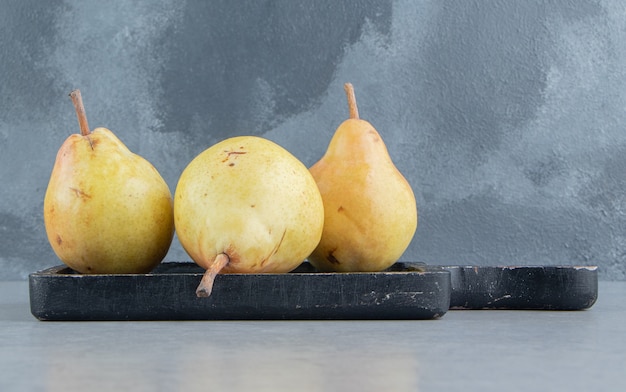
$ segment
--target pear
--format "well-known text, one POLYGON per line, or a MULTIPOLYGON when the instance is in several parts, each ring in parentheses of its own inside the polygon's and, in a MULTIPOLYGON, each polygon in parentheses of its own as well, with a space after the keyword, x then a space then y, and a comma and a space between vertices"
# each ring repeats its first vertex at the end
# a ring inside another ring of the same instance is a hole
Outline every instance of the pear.
POLYGON ((345 88, 348 99, 350 118, 344 121, 336 130, 323 157, 309 169, 317 183, 324 202, 325 220, 322 237, 319 244, 309 258, 309 262, 320 271, 353 272, 357 271, 372 272, 384 270, 393 264, 402 256, 415 234, 418 219, 416 201, 411 186, 393 163, 381 136, 370 123, 359 118, 353 86, 346 82, 345 88))
POLYGON ((59 149, 44 198, 44 219, 48 240, 59 259, 75 271, 86 274, 91 273, 115 274, 148 272, 161 262, 167 253, 174 235, 173 202, 171 193, 166 183, 154 167, 144 158, 131 152, 111 131, 105 128, 98 128, 90 132, 79 89, 70 94, 74 103, 78 117, 81 133, 70 135, 59 149))
POLYGON ((317 245, 322 233, 324 213, 321 196, 312 176, 305 165, 285 149, 272 141, 257 136, 239 136, 226 139, 209 147, 193 159, 182 172, 175 191, 174 202, 174 212, 176 232, 182 246, 196 264, 207 269, 196 291, 198 297, 210 296, 215 277, 219 273, 283 273, 291 271, 304 261, 317 245))

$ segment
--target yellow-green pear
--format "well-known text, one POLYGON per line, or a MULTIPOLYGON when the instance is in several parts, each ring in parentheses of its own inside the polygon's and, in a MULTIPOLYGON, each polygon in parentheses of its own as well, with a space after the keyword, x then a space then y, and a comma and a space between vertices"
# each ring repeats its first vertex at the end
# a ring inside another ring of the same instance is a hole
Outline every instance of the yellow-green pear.
POLYGON ((46 192, 44 202, 44 221, 48 239, 58 258, 75 271, 82 273, 120 274, 127 273, 147 273, 160 263, 169 250, 174 232, 172 195, 166 183, 151 163, 140 156, 133 153, 108 129, 98 128, 90 132, 79 90, 74 90, 70 95, 76 107, 81 133, 70 135, 59 149, 46 192))
POLYGON ((214 279, 218 273, 283 273, 291 271, 304 261, 317 245, 321 237, 324 214, 321 196, 312 176, 304 164, 284 148, 266 138, 251 136, 239 136, 226 139, 208 148, 195 157, 182 172, 175 191, 174 202, 175 226, 180 243, 195 263, 207 270, 196 292, 199 297, 210 296, 214 279))
POLYGON ((324 203, 325 221, 322 237, 318 246, 308 259, 319 271, 333 271, 350 272, 361 271, 374 272, 386 269, 400 258, 412 240, 417 227, 417 212, 416 201, 411 186, 393 163, 382 138, 370 123, 359 118, 353 86, 347 82, 345 86, 351 116, 337 128, 324 155, 310 170, 318 185, 324 203))

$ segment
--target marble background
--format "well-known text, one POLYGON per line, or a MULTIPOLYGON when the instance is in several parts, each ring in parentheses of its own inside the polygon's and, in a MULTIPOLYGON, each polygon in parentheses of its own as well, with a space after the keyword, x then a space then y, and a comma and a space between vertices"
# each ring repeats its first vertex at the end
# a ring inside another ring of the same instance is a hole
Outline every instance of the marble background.
MULTIPOLYGON (((402 259, 437 264, 554 264, 599 265, 601 280, 626 280, 626 3, 620 0, 578 1, 408 0, 307 1, 303 0, 173 1, 72 1, 0 0, 0 279, 25 279, 30 272, 59 264, 46 239, 42 216, 43 197, 58 147, 79 128, 68 94, 73 88, 81 88, 91 127, 104 126, 115 132, 130 149, 152 161, 174 191, 179 174, 195 155, 225 137, 247 134, 262 135, 281 144, 309 166, 321 157, 334 130, 348 116, 342 84, 351 81, 356 89, 361 117, 371 122, 381 134, 397 167, 405 174, 415 192, 420 213, 419 229, 402 259)), ((189 260, 176 238, 166 261, 189 260)))

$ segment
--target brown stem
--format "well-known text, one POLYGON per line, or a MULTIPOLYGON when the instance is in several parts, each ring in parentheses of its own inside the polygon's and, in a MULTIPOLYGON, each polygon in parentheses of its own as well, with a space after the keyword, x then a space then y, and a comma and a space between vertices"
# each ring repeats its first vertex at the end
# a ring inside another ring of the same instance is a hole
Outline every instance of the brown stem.
POLYGON ((358 107, 357 107, 355 94, 354 89, 351 83, 345 83, 344 85, 344 89, 346 93, 348 102, 349 111, 349 115, 351 119, 359 119, 358 107))
POLYGON ((71 98, 75 108, 78 119, 81 135, 85 136, 90 134, 90 130, 87 119, 82 99, 81 95, 80 90, 77 89, 72 91, 69 95, 71 98))
POLYGON ((230 260, 228 256, 224 253, 219 253, 216 257, 211 265, 206 271, 196 291, 197 297, 209 297, 211 294, 213 285, 215 278, 220 271, 228 264, 230 260))

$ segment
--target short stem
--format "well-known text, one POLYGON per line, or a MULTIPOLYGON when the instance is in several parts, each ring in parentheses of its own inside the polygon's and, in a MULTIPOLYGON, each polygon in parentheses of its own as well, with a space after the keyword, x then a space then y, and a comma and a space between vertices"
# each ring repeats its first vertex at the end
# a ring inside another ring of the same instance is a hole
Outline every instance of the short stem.
POLYGON ((82 99, 81 95, 80 90, 76 89, 69 94, 71 98, 75 108, 78 119, 80 130, 81 135, 85 136, 90 134, 90 130, 87 119, 82 99))
POLYGON ((349 111, 349 115, 351 119, 359 119, 358 107, 357 107, 355 94, 354 89, 351 83, 345 83, 344 85, 344 89, 346 93, 348 102, 349 111))
POLYGON ((211 265, 206 271, 196 291, 197 297, 209 297, 211 294, 213 285, 215 278, 224 267, 228 264, 230 260, 228 256, 224 253, 219 253, 216 257, 211 265))

